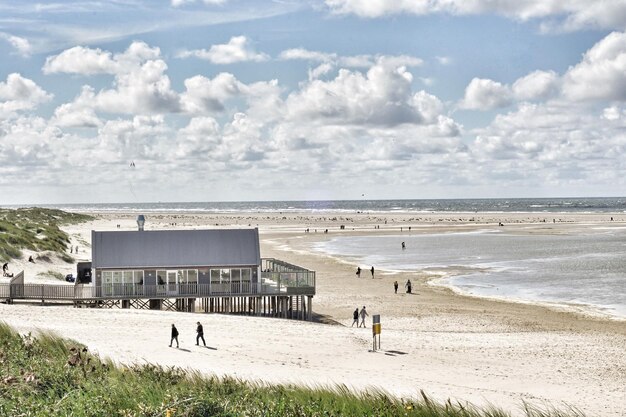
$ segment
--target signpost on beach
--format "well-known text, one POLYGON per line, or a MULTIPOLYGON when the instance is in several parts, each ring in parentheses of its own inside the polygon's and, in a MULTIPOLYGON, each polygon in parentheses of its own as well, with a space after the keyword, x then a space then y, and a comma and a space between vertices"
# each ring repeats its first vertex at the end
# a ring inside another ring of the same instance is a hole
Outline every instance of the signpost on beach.
POLYGON ((375 351, 380 348, 380 338, 381 330, 380 315, 374 315, 372 316, 373 322, 372 330, 373 336, 373 351, 375 351), (378 336, 378 344, 377 341, 377 334, 378 336))

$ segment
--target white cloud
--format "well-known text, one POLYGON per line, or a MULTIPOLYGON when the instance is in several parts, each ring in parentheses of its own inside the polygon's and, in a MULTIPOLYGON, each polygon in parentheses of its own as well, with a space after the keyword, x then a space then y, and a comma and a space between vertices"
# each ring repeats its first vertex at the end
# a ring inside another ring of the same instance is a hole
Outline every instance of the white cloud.
POLYGON ((77 46, 66 50, 58 55, 47 57, 46 61, 43 67, 44 74, 59 73, 70 73, 87 75, 100 74, 115 74, 118 70, 118 63, 114 61, 110 52, 105 52, 99 49, 94 49, 77 46))
POLYGON ((171 131, 162 116, 135 116, 131 119, 124 119, 110 120, 98 129, 98 149, 102 152, 100 160, 104 163, 111 163, 120 162, 125 165, 131 161, 160 159, 169 154, 168 146, 162 147, 171 131))
POLYGON ((189 121, 188 125, 178 131, 177 135, 176 148, 175 153, 177 157, 191 158, 196 159, 205 159, 209 156, 211 151, 215 149, 221 142, 221 130, 219 125, 216 120, 211 117, 194 117, 189 121))
POLYGON ((413 77, 404 67, 393 68, 385 65, 375 65, 365 74, 341 69, 335 79, 327 81, 316 79, 310 80, 300 91, 291 93, 286 101, 286 116, 289 121, 298 120, 311 123, 397 126, 405 123, 414 124, 437 123, 437 115, 442 111, 442 105, 436 97, 420 92, 413 94, 411 86, 413 77))
POLYGON ((325 62, 310 70, 309 71, 309 80, 320 78, 320 77, 329 73, 333 70, 335 66, 331 63, 325 62))
POLYGON ((28 39, 5 33, 0 32, 0 39, 5 39, 17 52, 17 53, 23 57, 29 57, 31 54, 33 49, 28 39))
POLYGON ((585 106, 561 104, 555 105, 524 105, 518 111, 500 116, 479 135, 473 149, 477 159, 488 169, 493 171, 505 169, 518 175, 521 181, 529 186, 546 187, 569 187, 584 186, 593 188, 597 184, 610 184, 618 189, 624 185, 624 173, 626 167, 622 162, 623 149, 626 145, 625 123, 608 123, 585 106))
POLYGON ((225 108, 225 101, 232 98, 240 95, 245 88, 244 84, 237 80, 233 74, 227 73, 221 73, 211 79, 198 75, 184 81, 186 91, 181 97, 181 103, 185 111, 196 114, 222 112, 225 108))
POLYGON ((295 48, 282 51, 279 56, 280 59, 287 60, 303 60, 324 63, 331 63, 338 66, 352 68, 368 68, 376 64, 386 65, 395 67, 400 66, 414 67, 423 65, 423 60, 419 58, 407 55, 366 55, 340 56, 335 53, 329 53, 309 50, 302 48, 295 48))
POLYGON ((368 68, 376 63, 376 57, 369 55, 356 55, 352 56, 343 56, 338 59, 338 65, 343 67, 354 68, 368 68))
POLYGON ((178 55, 180 58, 195 57, 209 61, 215 64, 230 64, 240 62, 252 61, 256 62, 267 61, 269 56, 263 53, 258 53, 253 49, 249 43, 249 39, 245 36, 236 36, 231 38, 227 44, 212 45, 208 51, 204 49, 199 50, 183 51, 178 55))
POLYGON ((15 113, 15 112, 34 109, 40 104, 48 101, 52 99, 53 95, 48 93, 39 86, 32 80, 23 77, 17 73, 12 73, 7 76, 6 82, 0 82, 0 117, 6 117, 15 113))
POLYGON ((310 61, 325 62, 334 61, 337 59, 337 55, 333 53, 326 53, 317 51, 313 51, 302 48, 295 48, 291 49, 285 50, 279 54, 279 58, 283 60, 305 60, 310 61))
MULTIPOLYGON (((171 0, 171 5, 174 7, 178 7, 182 6, 186 4, 192 4, 197 2, 199 0, 171 0)), ((229 0, 201 0, 201 2, 207 5, 221 5, 227 2, 229 0)))
POLYGON ((603 110, 602 118, 603 118, 609 121, 614 121, 619 120, 626 116, 626 109, 621 109, 620 107, 616 106, 610 106, 612 107, 608 107, 603 110))
POLYGON ((568 70, 564 77, 564 83, 563 87, 565 96, 574 100, 626 100, 626 32, 613 32, 600 41, 585 53, 581 62, 568 70))
POLYGON ((546 99, 558 93, 560 80, 558 75, 553 71, 535 71, 515 81, 512 87, 513 92, 518 100, 529 100, 546 99))
POLYGON ((505 107, 512 104, 512 95, 509 87, 493 80, 486 79, 474 78, 466 88, 464 97, 460 104, 462 108, 476 110, 487 110, 497 108, 505 107))
POLYGON ((395 1, 375 0, 325 0, 326 4, 333 13, 344 14, 353 14, 368 18, 375 18, 398 14, 404 14, 423 15, 441 13, 456 15, 483 14, 497 14, 523 21, 534 19, 548 20, 544 26, 548 28, 555 27, 567 30, 576 30, 588 28, 621 29, 626 26, 626 4, 621 0, 606 0, 599 2, 590 2, 586 0, 572 0, 567 2, 558 0, 530 0, 526 1, 510 0, 471 0, 399 0, 395 1))
POLYGON ((128 72, 143 62, 156 59, 160 57, 160 48, 151 48, 147 43, 137 41, 132 43, 125 52, 113 55, 111 52, 79 46, 68 49, 58 55, 47 57, 43 70, 44 74, 57 73, 64 73, 88 75, 103 74, 116 74, 128 72))
POLYGON ((411 67, 417 67, 423 65, 423 60, 419 58, 411 56, 405 55, 395 55, 397 56, 390 55, 388 56, 382 55, 377 57, 377 64, 382 65, 393 67, 398 67, 402 66, 411 67))
POLYGON ((13 120, 0 120, 0 174, 0 185, 15 181, 15 177, 20 178, 20 184, 40 181, 47 183, 50 179, 43 179, 40 171, 44 173, 44 177, 50 177, 49 170, 31 170, 35 166, 41 167, 54 163, 55 149, 50 145, 52 141, 60 137, 60 131, 53 126, 49 126, 45 119, 38 117, 20 116, 13 120), (14 167, 10 172, 6 169, 10 167, 14 167))
POLYGON ((59 72, 89 75, 96 74, 114 74, 114 89, 104 89, 96 93, 91 89, 84 89, 72 105, 64 107, 58 116, 60 123, 76 123, 77 119, 70 121, 67 112, 73 113, 79 108, 82 120, 89 119, 95 121, 85 109, 89 107, 96 110, 110 113, 147 114, 159 114, 179 111, 180 107, 178 94, 172 90, 170 81, 166 74, 167 65, 160 57, 160 49, 151 47, 143 42, 133 42, 124 52, 114 55, 107 51, 80 47, 71 48, 54 57, 48 57, 43 69, 46 74, 59 72))
POLYGON ((73 102, 63 104, 56 108, 54 114, 52 121, 53 124, 62 127, 82 127, 87 128, 94 127, 98 127, 103 124, 96 114, 93 107, 95 96, 93 89, 88 86, 83 86, 80 94, 73 102))
POLYGON ((171 87, 171 82, 165 74, 167 66, 163 60, 150 60, 135 68, 127 73, 118 74, 115 81, 116 89, 102 90, 95 96, 96 108, 109 113, 148 114, 160 114, 180 111, 179 95, 171 87))

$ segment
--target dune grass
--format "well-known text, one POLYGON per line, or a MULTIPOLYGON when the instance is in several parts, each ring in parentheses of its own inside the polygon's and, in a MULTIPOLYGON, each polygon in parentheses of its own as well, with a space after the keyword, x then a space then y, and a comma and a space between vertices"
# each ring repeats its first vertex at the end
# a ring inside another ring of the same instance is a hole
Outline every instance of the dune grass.
MULTIPOLYGON (((357 394, 342 386, 331 388, 310 388, 291 386, 277 386, 246 382, 232 378, 205 377, 197 373, 187 373, 177 368, 167 368, 149 364, 129 366, 116 366, 110 361, 91 354, 83 346, 48 333, 22 336, 4 323, 0 323, 0 416, 116 416, 127 417, 150 416, 156 417, 253 416, 366 416, 377 417, 406 416, 429 417, 509 417, 507 413, 494 407, 478 408, 467 404, 434 402, 422 393, 420 400, 410 401, 396 399, 381 391, 357 394)), ((542 410, 527 406, 524 414, 528 417, 579 417, 583 415, 575 410, 542 410)))
POLYGON ((26 249, 39 252, 48 251, 56 252, 66 262, 71 263, 75 260, 65 252, 70 241, 69 236, 58 227, 63 225, 82 222, 90 220, 91 216, 73 213, 68 213, 60 210, 39 208, 25 208, 23 209, 0 209, 0 261, 5 262, 22 256, 22 250, 26 249))

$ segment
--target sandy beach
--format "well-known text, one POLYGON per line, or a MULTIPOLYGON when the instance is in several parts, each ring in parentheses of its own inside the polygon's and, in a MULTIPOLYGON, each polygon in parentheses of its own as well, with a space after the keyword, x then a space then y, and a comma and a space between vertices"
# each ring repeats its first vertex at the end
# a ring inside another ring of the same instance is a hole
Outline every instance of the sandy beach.
MULTIPOLYGON (((312 244, 339 235, 362 235, 396 233, 401 229, 415 234, 465 230, 487 230, 504 226, 512 234, 576 234, 591 226, 624 227, 624 214, 568 214, 546 215, 523 213, 492 214, 464 213, 356 213, 339 215, 335 213, 227 213, 151 213, 145 228, 156 229, 234 227, 258 227, 261 235, 261 256, 281 259, 317 271, 317 291, 312 308, 323 320, 315 323, 266 318, 139 310, 76 309, 70 306, 42 306, 38 304, 0 304, 1 319, 22 332, 52 331, 85 344, 93 351, 122 363, 153 363, 265 382, 305 384, 309 386, 343 384, 356 390, 382 389, 399 396, 418 396, 421 389, 439 400, 453 399, 481 405, 492 404, 518 414, 524 401, 540 406, 573 407, 591 416, 623 417, 626 403, 626 321, 569 306, 550 306, 464 296, 436 283, 442 276, 461 272, 451 269, 399 272, 377 270, 374 280, 365 267, 360 279, 355 278, 355 263, 310 250, 312 244), (380 314, 382 323, 381 350, 372 353, 371 320, 367 329, 351 327, 353 308, 365 305, 370 314, 380 314), (194 326, 199 319, 204 325, 208 348, 195 347, 194 326), (170 324, 175 322, 181 334, 181 349, 168 348, 170 324), (393 293, 392 282, 404 283, 408 278, 415 284, 413 294, 393 293)), ((64 227, 79 250, 77 261, 90 259, 90 230, 135 230, 136 213, 94 213, 96 221, 64 227)), ((27 251, 21 261, 11 262, 12 271, 25 270, 26 282, 53 282, 37 274, 50 270, 75 274, 75 266, 54 259, 49 264, 29 263, 27 251)))

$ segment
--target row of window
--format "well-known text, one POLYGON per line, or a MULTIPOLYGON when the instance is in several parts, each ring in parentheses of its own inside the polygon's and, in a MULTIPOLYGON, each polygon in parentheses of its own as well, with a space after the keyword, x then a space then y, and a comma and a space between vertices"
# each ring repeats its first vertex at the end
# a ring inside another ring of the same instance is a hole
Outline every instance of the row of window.
MULTIPOLYGON (((156 271, 158 285, 187 284, 197 284, 199 275, 209 276, 211 284, 216 284, 236 282, 251 282, 252 272, 251 268, 232 268, 230 269, 199 269, 171 270, 160 270, 156 271)), ((111 270, 106 271, 102 271, 102 285, 121 284, 131 284, 142 285, 144 282, 144 270, 125 270, 121 271, 111 270)))

